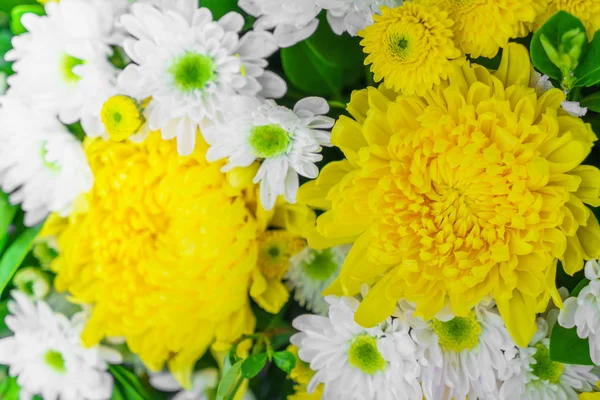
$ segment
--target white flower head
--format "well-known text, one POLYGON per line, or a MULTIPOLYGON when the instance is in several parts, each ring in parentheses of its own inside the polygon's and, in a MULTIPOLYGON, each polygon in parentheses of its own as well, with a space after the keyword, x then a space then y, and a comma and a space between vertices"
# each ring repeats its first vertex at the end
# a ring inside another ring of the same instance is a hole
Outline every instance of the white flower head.
MULTIPOLYGON (((540 96, 546 92, 554 88, 552 83, 547 75, 542 75, 536 72, 532 77, 532 81, 529 85, 535 89, 537 95, 540 96)), ((560 104, 564 110, 570 114, 577 117, 584 117, 587 113, 587 107, 581 107, 579 103, 575 101, 564 101, 560 104)))
POLYGON ((381 7, 385 6, 392 8, 400 6, 404 0, 317 0, 318 5, 327 11, 327 19, 332 29, 336 34, 340 35, 344 32, 348 32, 351 36, 356 36, 359 31, 369 26, 373 23, 373 14, 381 14, 381 7))
POLYGON ((590 353, 591 358, 595 365, 600 365, 600 266, 597 260, 591 260, 586 262, 585 271, 585 276, 590 281, 588 285, 582 289, 576 297, 570 297, 564 301, 564 308, 560 313, 558 319, 559 324, 565 328, 569 328, 577 327, 577 333, 580 338, 585 339, 589 339, 590 353))
POLYGON ((501 317, 495 309, 493 302, 489 301, 478 304, 467 317, 456 317, 446 309, 431 321, 425 321, 414 315, 415 310, 414 305, 403 300, 399 304, 399 312, 407 321, 412 328, 411 335, 417 344, 419 360, 423 367, 421 379, 425 398, 429 400, 463 400, 467 398, 498 398, 498 380, 508 378, 512 372, 509 361, 515 355, 515 347, 501 317))
POLYGON ((187 155, 194 150, 198 129, 222 119, 223 111, 230 106, 230 97, 236 95, 259 96, 267 98, 277 98, 283 96, 287 89, 284 81, 274 73, 265 70, 268 62, 264 59, 276 51, 277 47, 270 33, 250 31, 240 38, 244 20, 240 14, 231 11, 216 22, 207 8, 197 8, 197 0, 179 0, 175 2, 155 2, 158 6, 142 3, 132 5, 131 14, 124 15, 121 20, 124 26, 133 37, 125 41, 125 51, 134 63, 127 66, 118 79, 120 88, 128 95, 139 100, 151 98, 144 112, 148 123, 142 129, 142 133, 161 129, 164 140, 177 139, 177 147, 180 154, 187 155))
POLYGON ((192 374, 192 387, 188 390, 183 389, 170 372, 164 372, 151 374, 150 379, 150 384, 156 389, 166 392, 178 392, 171 400, 210 400, 209 391, 216 388, 218 383, 218 371, 214 368, 207 368, 192 374))
POLYGON ((549 353, 550 334, 552 327, 545 318, 538 318, 537 323, 538 329, 528 347, 519 349, 517 357, 512 360, 514 372, 513 376, 503 382, 499 393, 501 400, 521 399, 526 400, 577 400, 579 392, 587 392, 592 391, 600 377, 596 367, 564 364, 550 360, 549 353))
POLYGON ((41 221, 51 212, 56 212, 63 216, 68 216, 75 200, 79 195, 90 190, 93 184, 93 176, 81 144, 54 116, 26 105, 22 101, 9 97, 2 97, 0 102, 0 183, 3 191, 10 194, 11 203, 21 205, 26 214, 25 224, 31 226, 41 221))
POLYGON ((104 133, 99 116, 103 102, 114 92, 118 70, 109 62, 108 57, 112 52, 110 45, 117 41, 114 24, 116 9, 114 1, 110 2, 99 0, 63 0, 59 2, 49 2, 46 6, 46 16, 38 16, 32 13, 23 15, 22 22, 28 32, 13 38, 13 50, 6 53, 6 60, 15 61, 13 68, 16 73, 8 78, 9 89, 8 93, 28 100, 37 108, 41 108, 53 114, 57 114, 63 123, 72 124, 80 120, 86 133, 91 136, 98 136, 104 133))
POLYGON ((21 399, 28 399, 37 394, 46 399, 77 400, 100 400, 109 399, 112 393, 113 379, 107 369, 107 362, 114 363, 122 362, 120 354, 113 350, 99 346, 84 348, 80 342, 80 336, 86 319, 83 313, 76 314, 70 320, 63 315, 55 313, 43 301, 33 302, 21 292, 12 291, 13 300, 9 302, 10 315, 5 318, 5 323, 15 335, 0 339, 0 363, 9 366, 9 375, 16 377, 21 389, 21 399))
POLYGON ((287 287, 290 292, 294 291, 294 298, 302 306, 310 311, 320 315, 327 315, 329 309, 329 305, 325 300, 322 293, 334 280, 338 275, 345 258, 349 251, 349 246, 337 246, 321 250, 316 250, 306 246, 305 248, 290 259, 290 267, 284 278, 285 278, 287 287))
POLYGON ((293 320, 293 326, 301 332, 291 337, 291 343, 298 347, 298 355, 301 360, 308 363, 315 374, 307 386, 307 392, 312 393, 320 383, 324 384, 323 400, 410 400, 423 398, 418 378, 421 368, 416 359, 416 346, 409 334, 409 327, 396 319, 391 319, 373 328, 363 328, 354 322, 354 313, 360 302, 354 298, 340 298, 328 295, 325 300, 330 304, 329 317, 313 315, 302 315, 293 320))
POLYGON ((278 105, 273 101, 269 100, 261 104, 256 98, 240 97, 231 106, 236 112, 226 123, 214 126, 205 133, 205 138, 211 146, 207 152, 207 161, 213 161, 224 158, 228 158, 228 163, 223 167, 223 171, 228 171, 236 167, 248 167, 257 160, 263 160, 254 179, 255 183, 261 182, 260 195, 262 205, 268 210, 273 207, 278 195, 283 195, 288 203, 295 203, 299 184, 299 175, 309 178, 317 178, 319 168, 314 164, 322 159, 320 152, 323 146, 331 146, 329 129, 334 125, 334 119, 325 116, 330 109, 324 98, 310 97, 298 101, 292 110, 278 105))
POLYGON ((239 0, 238 4, 245 12, 257 18, 254 25, 255 29, 262 30, 269 30, 273 29, 273 34, 278 46, 284 48, 289 47, 310 37, 317 29, 319 22, 317 18, 322 9, 317 4, 318 0, 296 0, 292 1, 272 0, 239 0))

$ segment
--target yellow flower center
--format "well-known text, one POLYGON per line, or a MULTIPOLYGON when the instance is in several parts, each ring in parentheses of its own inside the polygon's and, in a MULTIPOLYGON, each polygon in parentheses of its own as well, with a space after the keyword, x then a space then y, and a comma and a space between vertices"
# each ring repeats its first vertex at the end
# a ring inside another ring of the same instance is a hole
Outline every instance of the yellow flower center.
POLYGON ((286 231, 280 230, 266 231, 260 238, 259 243, 259 256, 258 263, 260 270, 267 278, 274 279, 281 279, 290 267, 290 258, 304 247, 305 243, 304 240, 292 235, 286 231))
POLYGON ((563 364, 550 360, 549 353, 549 349, 541 343, 535 344, 536 352, 533 357, 536 362, 530 365, 533 374, 542 380, 546 380, 554 384, 558 383, 565 368, 563 364))
POLYGON ((289 149, 292 141, 290 137, 290 134, 278 125, 267 125, 263 126, 256 126, 252 128, 248 141, 253 150, 256 157, 265 158, 275 157, 286 153, 289 149))
POLYGON ((111 139, 118 141, 124 140, 138 131, 141 127, 145 120, 138 104, 133 98, 123 95, 115 95, 108 99, 103 105, 101 112, 101 119, 107 132, 111 139))
POLYGON ((366 334, 355 337, 352 342, 348 351, 349 362, 351 366, 355 367, 367 374, 372 375, 379 371, 384 371, 386 366, 386 362, 377 348, 377 339, 366 334))
POLYGON ((172 65, 169 69, 171 75, 177 88, 184 92, 191 92, 195 90, 202 90, 208 82, 215 80, 217 76, 216 71, 216 65, 214 61, 211 57, 198 53, 190 53, 185 54, 174 61, 172 65))
POLYGON ((47 366, 55 372, 63 376, 66 372, 65 360, 60 352, 53 350, 48 350, 44 356, 44 360, 47 366))
POLYGON ((48 143, 47 141, 42 141, 41 147, 40 151, 43 165, 49 170, 55 172, 59 172, 61 169, 61 164, 56 161, 49 161, 47 158, 48 155, 48 151, 46 147, 48 143))
POLYGON ((482 330, 481 326, 477 321, 473 313, 466 317, 456 317, 448 321, 441 321, 434 318, 431 322, 431 328, 438 336, 438 340, 440 345, 444 350, 448 350, 456 352, 473 349, 479 344, 479 336, 482 330))
POLYGON ((84 65, 85 61, 69 55, 68 54, 64 54, 61 61, 61 68, 65 81, 69 83, 76 83, 82 78, 73 72, 73 68, 79 65, 84 65))

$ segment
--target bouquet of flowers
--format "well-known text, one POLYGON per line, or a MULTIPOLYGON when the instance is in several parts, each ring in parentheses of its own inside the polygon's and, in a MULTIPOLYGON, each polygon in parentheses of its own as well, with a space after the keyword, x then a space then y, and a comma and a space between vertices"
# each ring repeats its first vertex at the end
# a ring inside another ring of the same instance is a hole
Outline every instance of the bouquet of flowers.
POLYGON ((0 400, 426 400, 600 399, 600 224, 600 153, 596 144, 600 130, 600 0, 26 0, 0 0, 0 300, 0 400))

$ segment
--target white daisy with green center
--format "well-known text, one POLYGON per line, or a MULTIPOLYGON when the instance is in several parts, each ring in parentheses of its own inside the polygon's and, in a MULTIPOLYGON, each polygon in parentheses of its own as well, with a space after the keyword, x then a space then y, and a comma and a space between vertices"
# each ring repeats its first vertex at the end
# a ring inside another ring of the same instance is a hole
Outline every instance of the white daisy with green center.
POLYGON ((329 309, 329 305, 325 300, 322 294, 325 289, 333 282, 338 275, 342 265, 349 250, 349 246, 338 246, 322 250, 316 250, 306 246, 305 248, 290 259, 290 267, 285 275, 286 285, 289 291, 294 293, 294 299, 302 306, 308 310, 320 315, 327 315, 329 309))
POLYGON ((25 224, 30 226, 39 223, 51 212, 56 212, 65 217, 69 215, 74 201, 81 194, 90 190, 93 184, 93 176, 81 143, 52 115, 45 111, 34 108, 22 101, 7 96, 0 98, 0 174, 0 186, 5 193, 9 193, 11 203, 20 204, 25 213, 25 224))
POLYGON ((538 318, 537 323, 538 329, 528 347, 519 349, 518 355, 513 361, 515 373, 511 378, 503 382, 499 394, 501 400, 521 399, 526 400, 577 400, 580 392, 590 392, 596 388, 596 384, 600 379, 600 372, 599 367, 564 364, 550 360, 549 344, 550 342, 549 335, 552 329, 551 323, 556 322, 551 318, 538 318))
POLYGON ((227 123, 216 125, 203 133, 210 147, 207 153, 207 161, 213 161, 226 158, 229 162, 222 168, 225 172, 237 167, 248 167, 258 160, 261 164, 254 178, 255 183, 260 182, 260 197, 263 207, 268 210, 273 207, 279 195, 283 195, 287 202, 295 204, 299 183, 299 175, 313 179, 318 176, 318 167, 314 164, 322 159, 320 152, 323 146, 331 146, 329 129, 334 125, 334 119, 324 116, 330 111, 326 100, 316 97, 309 97, 298 101, 292 110, 278 105, 270 99, 263 103, 252 97, 239 97, 230 106, 236 113, 227 118, 227 123))
POLYGON ((21 388, 21 399, 28 399, 35 395, 39 395, 46 399, 79 400, 97 400, 110 399, 112 392, 113 380, 111 375, 107 370, 107 363, 121 363, 121 355, 116 351, 100 346, 85 349, 80 343, 80 336, 85 324, 84 313, 78 313, 70 319, 61 314, 54 313, 46 303, 41 301, 34 302, 22 293, 13 290, 12 295, 14 301, 9 302, 8 306, 10 313, 5 319, 6 326, 13 332, 13 336, 0 339, 0 364, 9 366, 9 375, 15 377, 21 388))
POLYGON ((91 136, 97 136, 105 133, 100 119, 100 112, 103 102, 114 93, 118 71, 107 59, 112 53, 110 45, 119 40, 115 24, 116 16, 124 1, 86 0, 63 0, 59 2, 48 2, 45 7, 47 15, 24 14, 21 21, 29 32, 13 37, 13 49, 6 54, 6 60, 14 61, 13 68, 16 73, 8 77, 8 94, 25 99, 36 107, 57 115, 63 123, 70 124, 80 121, 87 134, 91 136))
POLYGON ((354 298, 340 298, 327 295, 326 300, 330 305, 329 316, 303 315, 296 318, 293 322, 293 327, 301 332, 291 337, 291 343, 298 347, 298 357, 309 365, 315 373, 307 387, 307 392, 312 393, 320 383, 324 383, 323 400, 413 400, 422 398, 422 393, 418 378, 420 373, 420 367, 416 358, 416 346, 409 334, 409 327, 398 320, 389 319, 385 322, 373 328, 363 328, 354 322, 354 313, 360 302, 354 298))
POLYGON ((274 73, 265 70, 268 64, 266 58, 278 49, 270 33, 251 31, 239 37, 245 21, 239 13, 231 12, 215 22, 208 8, 198 8, 198 0, 180 0, 176 2, 156 1, 133 4, 130 14, 123 15, 121 20, 124 26, 133 37, 125 42, 125 51, 133 61, 119 76, 119 85, 126 94, 139 100, 149 99, 144 115, 148 123, 141 129, 141 134, 160 129, 164 140, 176 139, 179 153, 186 156, 193 151, 199 130, 222 119, 224 110, 230 107, 231 97, 240 95, 276 98, 283 96, 287 89, 284 81, 274 73))
POLYGON ((498 381, 510 377, 512 373, 510 361, 514 356, 516 349, 500 316, 491 301, 480 303, 468 316, 458 317, 449 312, 441 313, 431 321, 424 321, 415 315, 414 305, 403 300, 399 304, 397 315, 405 318, 411 327, 411 334, 418 347, 418 358, 423 367, 421 381, 425 398, 429 400, 461 400, 478 398, 489 399, 498 397, 498 381))

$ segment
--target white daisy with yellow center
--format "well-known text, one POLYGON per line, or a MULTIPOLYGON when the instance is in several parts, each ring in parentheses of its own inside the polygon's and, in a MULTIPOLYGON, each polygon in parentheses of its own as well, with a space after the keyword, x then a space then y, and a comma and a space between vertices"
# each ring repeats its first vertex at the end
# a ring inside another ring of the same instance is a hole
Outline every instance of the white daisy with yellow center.
POLYGON ((422 391, 418 379, 420 368, 416 358, 416 346, 409 334, 409 327, 398 320, 390 319, 376 327, 367 329, 360 326, 354 322, 354 315, 359 303, 355 298, 340 298, 329 295, 325 300, 330 304, 329 317, 313 315, 302 315, 293 320, 293 326, 301 332, 291 337, 291 343, 298 347, 298 357, 309 365, 315 372, 307 387, 307 392, 312 393, 323 382, 323 400, 413 400, 422 398, 422 391))
POLYGON ((448 312, 438 314, 437 318, 427 322, 415 316, 414 306, 404 300, 399 303, 398 315, 406 319, 411 327, 411 335, 417 344, 419 361, 423 365, 421 380, 425 398, 429 400, 460 400, 480 398, 485 399, 498 397, 498 381, 510 377, 512 373, 510 361, 514 356, 516 349, 502 320, 492 302, 480 303, 467 317, 457 317, 448 312))
POLYGON ((178 151, 182 155, 188 155, 193 151, 199 129, 222 119, 223 111, 229 107, 232 96, 243 95, 276 98, 283 96, 287 89, 284 81, 274 73, 265 70, 268 64, 265 59, 278 49, 270 33, 250 31, 240 38, 245 19, 233 11, 215 22, 209 9, 199 8, 197 0, 180 0, 172 3, 165 2, 137 3, 132 6, 131 13, 123 16, 120 21, 133 37, 125 41, 125 51, 133 61, 119 76, 118 82, 125 94, 139 100, 150 99, 144 113, 147 123, 143 132, 161 130, 163 139, 168 140, 176 138, 178 151))
POLYGON ((549 336, 553 326, 553 318, 538 318, 537 323, 538 329, 528 347, 519 349, 518 355, 512 362, 515 372, 512 377, 503 382, 499 394, 499 400, 519 399, 524 400, 577 400, 579 392, 590 392, 596 388, 596 384, 600 379, 600 372, 597 367, 565 364, 550 360, 549 346, 550 342, 549 336))

